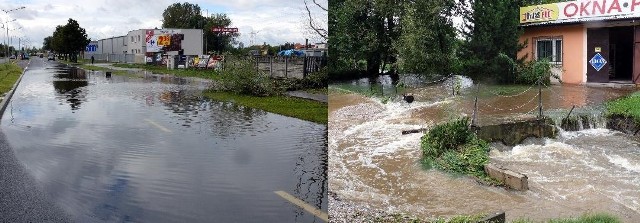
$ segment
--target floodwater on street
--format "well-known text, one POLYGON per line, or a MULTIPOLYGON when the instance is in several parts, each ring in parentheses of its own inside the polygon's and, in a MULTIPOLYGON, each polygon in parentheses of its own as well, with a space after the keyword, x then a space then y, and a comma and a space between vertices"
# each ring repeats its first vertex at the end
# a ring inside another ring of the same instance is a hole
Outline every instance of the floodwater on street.
MULTIPOLYGON (((405 213, 423 218, 444 217, 490 213, 501 210, 506 212, 507 220, 526 218, 541 221, 552 218, 578 216, 585 213, 602 212, 613 214, 625 222, 640 222, 640 143, 635 139, 619 132, 602 128, 602 123, 593 123, 593 128, 574 132, 561 131, 558 139, 527 140, 519 145, 505 150, 504 146, 492 145, 491 160, 512 170, 526 174, 529 178, 530 191, 520 192, 482 185, 469 178, 452 176, 435 170, 426 170, 421 166, 420 134, 401 135, 402 130, 429 129, 436 124, 461 116, 471 117, 474 109, 474 95, 478 95, 479 125, 536 116, 537 86, 524 86, 508 89, 492 86, 483 86, 479 88, 468 80, 462 79, 462 95, 452 96, 451 81, 425 86, 416 85, 398 92, 413 94, 416 100, 408 105, 382 77, 382 85, 371 86, 368 80, 330 84, 329 121, 329 190, 337 199, 331 201, 329 213, 343 214, 332 208, 352 205, 372 210, 379 210, 389 213, 405 213), (385 96, 370 97, 366 92, 377 88, 385 92, 385 96)), ((619 97, 633 91, 628 89, 596 88, 564 85, 542 88, 544 114, 565 116, 573 105, 577 105, 576 111, 597 115, 601 110, 596 109, 603 101, 619 97)))
POLYGON ((18 159, 41 186, 47 195, 78 222, 324 222, 320 219, 274 192, 282 191, 323 212, 327 211, 327 126, 236 105, 232 103, 207 100, 200 95, 209 83, 195 80, 158 75, 146 75, 142 78, 115 75, 108 79, 103 72, 87 72, 34 58, 26 72, 2 118, 1 126, 18 159))

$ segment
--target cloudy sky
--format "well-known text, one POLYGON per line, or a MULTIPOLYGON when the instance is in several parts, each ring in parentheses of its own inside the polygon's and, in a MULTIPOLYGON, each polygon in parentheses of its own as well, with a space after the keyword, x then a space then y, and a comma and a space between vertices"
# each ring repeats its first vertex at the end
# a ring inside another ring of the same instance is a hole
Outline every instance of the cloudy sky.
MULTIPOLYGON (((92 40, 125 35, 131 30, 154 28, 162 28, 162 12, 171 4, 185 1, 165 0, 86 0, 82 1, 74 0, 0 0, 0 9, 8 11, 23 6, 27 8, 6 13, 0 10, 0 23, 16 19, 16 21, 8 23, 12 44, 17 47, 17 38, 25 39, 32 46, 41 47, 44 38, 51 35, 57 25, 64 25, 70 17, 76 20, 86 31, 92 40)), ((233 21, 232 27, 238 27, 241 34, 239 40, 247 46, 251 40, 251 32, 256 32, 254 42, 259 43, 265 42, 272 45, 281 44, 288 42, 304 42, 305 38, 309 38, 311 42, 322 41, 307 28, 308 20, 303 0, 192 0, 188 3, 197 4, 201 7, 203 15, 218 13, 226 13, 233 21)), ((315 17, 320 19, 326 25, 326 13, 317 7, 312 7, 315 17)), ((5 42, 6 30, 1 30, 0 37, 0 42, 5 42)), ((326 8, 327 0, 316 0, 326 8)))

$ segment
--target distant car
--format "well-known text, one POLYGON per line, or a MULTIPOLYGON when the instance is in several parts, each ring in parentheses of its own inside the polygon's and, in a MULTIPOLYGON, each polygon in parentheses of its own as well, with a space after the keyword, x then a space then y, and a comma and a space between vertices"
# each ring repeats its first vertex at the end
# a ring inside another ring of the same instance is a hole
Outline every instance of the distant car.
POLYGON ((38 54, 39 58, 43 58, 43 54, 39 54, 39 56, 38 54))
POLYGON ((55 56, 53 54, 49 54, 51 55, 48 55, 48 61, 52 60, 55 61, 55 56))
POLYGON ((29 60, 30 58, 28 54, 24 54, 23 56, 22 54, 22 60, 29 60))
POLYGON ((14 55, 12 55, 11 54, 10 59, 16 59, 16 56, 14 55))

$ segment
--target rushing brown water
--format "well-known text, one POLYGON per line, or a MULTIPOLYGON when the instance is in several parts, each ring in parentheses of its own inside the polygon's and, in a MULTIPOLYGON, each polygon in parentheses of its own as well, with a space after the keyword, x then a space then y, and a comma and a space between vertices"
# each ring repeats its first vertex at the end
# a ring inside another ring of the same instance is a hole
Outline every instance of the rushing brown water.
MULTIPOLYGON (((531 189, 525 192, 510 191, 502 188, 483 186, 466 177, 456 177, 433 170, 426 170, 420 165, 421 152, 419 147, 421 134, 401 135, 402 130, 428 128, 437 123, 466 114, 470 115, 473 110, 473 87, 468 86, 463 96, 452 97, 445 85, 410 90, 416 97, 416 102, 408 104, 399 97, 392 97, 389 102, 376 98, 370 98, 354 93, 331 93, 329 104, 329 190, 337 195, 341 201, 361 205, 391 213, 408 213, 424 218, 506 211, 508 220, 526 217, 535 220, 574 216, 595 212, 606 212, 616 215, 626 222, 640 222, 640 150, 636 141, 620 133, 603 129, 593 129, 570 133, 564 131, 558 139, 547 139, 537 144, 525 142, 508 151, 491 150, 492 161, 528 175, 531 189)), ((594 104, 626 94, 629 90, 620 90, 574 86, 555 86, 543 90, 543 103, 546 111, 594 104)), ((536 109, 535 103, 523 106, 518 110, 509 111, 503 109, 518 107, 537 95, 537 88, 513 97, 506 97, 490 94, 479 97, 479 122, 484 123, 516 118, 536 109)), ((333 85, 343 89, 344 85, 333 85)))

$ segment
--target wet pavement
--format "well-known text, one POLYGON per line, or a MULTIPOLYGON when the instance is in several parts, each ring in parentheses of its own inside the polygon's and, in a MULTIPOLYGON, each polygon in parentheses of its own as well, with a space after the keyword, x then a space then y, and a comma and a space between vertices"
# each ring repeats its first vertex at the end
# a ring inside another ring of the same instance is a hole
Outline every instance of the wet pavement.
POLYGON ((33 60, 2 118, 1 127, 18 160, 47 197, 75 221, 160 222, 323 222, 319 218, 274 192, 282 191, 325 213, 327 209, 327 126, 278 115, 225 102, 209 101, 200 94, 209 84, 188 79, 159 75, 145 75, 142 79, 115 75, 106 79, 103 72, 85 72, 38 59, 33 60))

